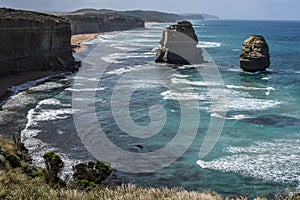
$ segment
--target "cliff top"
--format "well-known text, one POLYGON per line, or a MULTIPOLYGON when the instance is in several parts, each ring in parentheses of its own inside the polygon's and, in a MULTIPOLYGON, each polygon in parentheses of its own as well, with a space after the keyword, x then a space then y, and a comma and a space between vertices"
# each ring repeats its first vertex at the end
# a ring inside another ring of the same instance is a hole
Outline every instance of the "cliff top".
POLYGON ((33 21, 44 22, 51 22, 49 21, 56 22, 63 22, 67 23, 68 21, 60 17, 52 15, 41 13, 31 11, 19 10, 12 9, 8 8, 0 8, 0 19, 11 20, 24 20, 24 19, 33 21))
POLYGON ((119 16, 121 15, 122 17, 126 16, 137 17, 142 19, 143 21, 148 22, 176 22, 176 21, 193 19, 197 20, 206 19, 218 19, 218 17, 212 15, 202 14, 182 14, 166 13, 157 11, 147 10, 138 10, 118 11, 106 9, 100 9, 100 10, 92 8, 83 8, 85 9, 80 9, 72 12, 58 13, 53 13, 53 14, 61 16, 62 15, 80 15, 89 13, 98 14, 107 14, 119 16))

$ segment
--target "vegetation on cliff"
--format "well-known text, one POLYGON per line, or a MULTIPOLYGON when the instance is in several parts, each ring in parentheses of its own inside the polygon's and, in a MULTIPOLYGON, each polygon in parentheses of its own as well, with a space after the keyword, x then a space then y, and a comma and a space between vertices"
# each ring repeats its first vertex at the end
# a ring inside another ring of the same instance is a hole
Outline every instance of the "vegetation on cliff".
POLYGON ((55 14, 64 15, 81 15, 89 13, 90 14, 103 14, 117 16, 128 17, 132 17, 139 18, 146 22, 162 22, 160 23, 169 22, 175 22, 181 20, 198 19, 196 20, 207 19, 218 19, 218 17, 213 15, 203 14, 180 14, 168 13, 156 11, 139 10, 119 11, 104 9, 96 10, 98 9, 81 9, 68 13, 57 13, 55 14))
MULTIPOLYGON (((20 141, 19 136, 15 138, 15 142, 9 141, 0 136, 0 199, 30 199, 57 200, 64 199, 68 200, 89 199, 101 200, 114 199, 130 200, 135 199, 141 199, 145 200, 156 199, 190 199, 205 200, 209 199, 213 200, 234 199, 246 200, 248 197, 224 198, 212 191, 208 191, 203 193, 191 192, 180 189, 154 188, 139 188, 133 185, 107 186, 103 184, 103 180, 111 174, 111 169, 108 164, 99 162, 93 163, 94 162, 78 164, 75 168, 74 180, 84 180, 87 178, 91 178, 88 185, 83 185, 84 181, 79 185, 72 183, 68 185, 59 184, 47 184, 45 177, 45 171, 52 171, 52 177, 56 177, 64 163, 59 156, 52 152, 46 153, 44 156, 45 161, 48 165, 45 170, 31 164, 29 160, 25 160, 28 151, 24 151, 24 147, 20 141), (7 159, 8 155, 20 161, 20 165, 14 168, 7 159), (100 177, 98 180, 100 184, 91 185, 91 183, 95 177, 100 177), (103 176, 99 175, 100 171, 103 176), (98 174, 99 176, 93 176, 98 174)), ((299 194, 295 194, 292 196, 285 195, 282 199, 291 200, 295 200, 299 199, 299 194)), ((255 198, 258 200, 266 198, 255 198)))
POLYGON ((53 21, 59 23, 68 23, 68 21, 60 17, 53 15, 31 11, 19 10, 7 8, 0 8, 0 19, 3 20, 29 20, 39 22, 46 22, 53 21))

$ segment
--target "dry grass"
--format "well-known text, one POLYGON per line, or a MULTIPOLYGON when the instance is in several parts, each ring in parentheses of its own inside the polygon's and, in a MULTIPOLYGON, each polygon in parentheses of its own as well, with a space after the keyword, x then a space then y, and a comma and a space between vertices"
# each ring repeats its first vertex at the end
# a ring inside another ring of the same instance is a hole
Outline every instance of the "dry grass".
POLYGON ((6 139, 1 136, 0 137, 0 148, 2 147, 7 153, 8 154, 14 155, 18 152, 17 151, 15 147, 13 142, 6 139))
MULTIPOLYGON (((70 187, 62 188, 55 188, 45 183, 44 177, 31 178, 22 173, 22 168, 12 169, 7 168, 7 169, 0 171, 0 199, 16 200, 14 199, 31 200, 41 199, 44 200, 86 200, 84 199, 93 200, 151 200, 155 199, 176 200, 229 200, 229 198, 224 198, 214 192, 210 191, 201 193, 193 192, 189 192, 185 190, 178 189, 156 188, 139 188, 133 185, 126 185, 115 187, 101 187, 94 188, 88 191, 76 189, 70 187)), ((0 135, 0 145, 7 151, 12 154, 16 152, 16 150, 13 143, 4 139, 0 135)), ((300 200, 299 196, 285 198, 287 200, 300 200)), ((247 200, 247 198, 239 197, 234 199, 238 200, 247 200)), ((265 198, 256 198, 256 200, 262 200, 265 198)))
MULTIPOLYGON (((89 191, 87 191, 69 188, 54 188, 49 185, 45 184, 43 179, 39 177, 34 179, 32 179, 22 173, 20 169, 12 170, 0 172, 0 199, 9 199, 13 200, 18 199, 28 199, 58 200, 62 199, 69 200, 81 200, 85 199, 92 200, 149 200, 157 199, 176 200, 226 200, 229 198, 223 198, 219 195, 213 192, 203 192, 205 193, 190 192, 178 189, 156 188, 139 188, 133 185, 124 186, 126 185, 110 188, 106 187, 100 188, 95 188, 89 191)), ((235 198, 241 200, 245 200, 248 198, 235 198)), ((261 200, 259 197, 257 200, 261 200)))

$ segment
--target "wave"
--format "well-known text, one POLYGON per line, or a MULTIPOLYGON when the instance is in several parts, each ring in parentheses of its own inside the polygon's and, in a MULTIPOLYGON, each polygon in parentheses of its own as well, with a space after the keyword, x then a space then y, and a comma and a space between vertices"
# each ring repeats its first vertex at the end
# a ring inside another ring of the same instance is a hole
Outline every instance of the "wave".
MULTIPOLYGON (((7 89, 8 92, 11 92, 11 94, 9 98, 5 99, 5 100, 0 102, 0 106, 2 106, 6 104, 9 101, 13 99, 17 99, 18 98, 14 98, 17 94, 21 92, 29 89, 31 90, 35 90, 40 87, 42 87, 42 86, 38 84, 40 84, 52 78, 66 74, 67 73, 60 73, 62 74, 48 76, 38 79, 32 81, 28 81, 22 84, 15 86, 13 86, 7 89)), ((46 83, 42 85, 47 85, 47 83, 46 83)), ((62 86, 61 84, 60 86, 62 86)))
POLYGON ((126 57, 127 53, 113 53, 111 54, 110 54, 104 57, 101 57, 101 59, 108 63, 122 63, 122 62, 118 60, 121 58, 122 58, 126 57))
POLYGON ((255 87, 240 86, 232 85, 226 85, 227 88, 232 89, 236 89, 251 90, 266 90, 270 91, 268 90, 274 90, 272 91, 276 90, 272 87, 263 88, 255 87))
POLYGON ((268 77, 263 77, 262 80, 271 80, 273 78, 270 76, 266 76, 268 77))
POLYGON ((180 78, 186 78, 191 76, 189 75, 175 74, 174 74, 172 74, 173 77, 180 78))
POLYGON ((269 96, 271 91, 275 91, 276 89, 272 87, 263 88, 255 87, 240 86, 232 85, 226 85, 227 88, 231 89, 235 89, 250 90, 264 90, 267 92, 265 93, 268 97, 269 96))
POLYGON ((251 146, 245 147, 240 146, 228 147, 225 151, 233 155, 221 157, 211 161, 198 160, 197 163, 201 168, 211 169, 224 172, 233 172, 248 177, 252 177, 272 182, 295 183, 300 184, 300 155, 299 148, 300 144, 299 133, 293 137, 284 139, 279 139, 268 142, 254 142, 251 146))
POLYGON ((223 68, 221 69, 226 69, 226 71, 233 72, 241 72, 242 71, 241 68, 237 66, 232 66, 234 67, 229 67, 223 68))
POLYGON ((237 115, 225 116, 221 116, 220 114, 216 113, 212 113, 211 116, 212 117, 227 119, 232 120, 240 120, 252 118, 252 117, 247 115, 241 114, 237 115))
POLYGON ((121 68, 106 72, 106 74, 123 75, 121 74, 127 73, 133 71, 148 70, 155 68, 155 66, 149 65, 136 65, 132 67, 125 67, 121 68))
POLYGON ((200 41, 197 45, 197 47, 206 48, 212 48, 221 47, 222 43, 214 42, 202 42, 200 41))
POLYGON ((25 90, 26 90, 35 86, 50 79, 51 78, 58 77, 56 76, 61 76, 62 74, 58 75, 54 75, 45 77, 35 80, 32 81, 28 81, 22 84, 16 86, 12 86, 6 90, 13 93, 13 95, 25 90))
POLYGON ((271 100, 254 98, 246 93, 242 92, 227 90, 226 91, 227 101, 226 110, 229 111, 249 111, 266 110, 277 107, 282 104, 282 102, 275 100, 271 100))
MULTIPOLYGON (((36 126, 39 122, 44 121, 65 119, 72 116, 73 111, 70 104, 62 104, 59 100, 50 98, 51 99, 46 99, 41 101, 37 104, 35 108, 29 110, 27 117, 27 123, 25 127, 21 133, 22 141, 25 145, 29 151, 34 163, 39 166, 44 167, 44 161, 41 155, 45 154, 46 152, 53 151, 59 151, 58 149, 54 148, 48 144, 45 143, 36 136, 43 131, 36 129, 36 126), (54 106, 59 105, 59 109, 43 109, 43 107, 49 107, 49 105, 54 106)), ((62 177, 72 174, 72 167, 73 165, 83 161, 71 159, 65 154, 60 153, 60 156, 64 159, 65 166, 62 172, 62 177)), ((57 130, 57 134, 63 134, 61 130, 57 130)))
POLYGON ((190 81, 186 79, 172 78, 171 81, 172 83, 177 84, 186 84, 198 86, 220 86, 220 83, 216 82, 200 81, 190 81))
POLYGON ((47 82, 43 84, 42 84, 29 88, 30 91, 36 91, 34 92, 43 91, 52 90, 54 89, 61 88, 65 87, 65 85, 61 83, 53 82, 47 82))
POLYGON ((102 87, 98 88, 84 88, 76 89, 69 87, 71 88, 64 89, 67 91, 71 91, 74 92, 72 91, 81 92, 87 92, 102 91, 106 89, 102 87))
POLYGON ((177 92, 170 90, 164 92, 163 93, 162 91, 161 96, 163 96, 163 99, 168 100, 175 100, 179 101, 188 100, 196 100, 203 101, 208 99, 208 97, 204 94, 200 94, 192 92, 177 92))

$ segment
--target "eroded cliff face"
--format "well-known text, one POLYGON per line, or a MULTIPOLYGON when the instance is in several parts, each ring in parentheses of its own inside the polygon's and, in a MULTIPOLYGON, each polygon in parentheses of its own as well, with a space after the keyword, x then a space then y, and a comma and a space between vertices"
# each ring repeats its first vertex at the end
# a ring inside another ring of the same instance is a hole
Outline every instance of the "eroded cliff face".
POLYGON ((74 35, 78 34, 95 33, 106 32, 113 31, 128 30, 136 28, 144 28, 144 22, 142 19, 135 17, 126 16, 122 16, 115 14, 104 14, 90 13, 86 13, 88 14, 67 15, 63 16, 68 19, 71 23, 72 34, 74 35))
POLYGON ((70 44, 71 32, 70 24, 67 20, 54 16, 33 12, 16 10, 10 9, 0 8, 0 36, 1 40, 0 53, 0 76, 28 71, 43 71, 47 70, 68 71, 76 69, 72 53, 72 49, 70 44))

